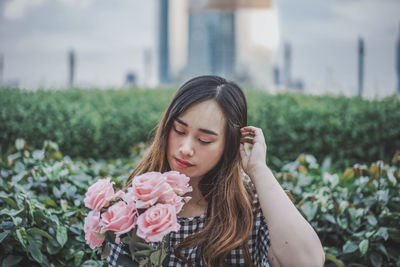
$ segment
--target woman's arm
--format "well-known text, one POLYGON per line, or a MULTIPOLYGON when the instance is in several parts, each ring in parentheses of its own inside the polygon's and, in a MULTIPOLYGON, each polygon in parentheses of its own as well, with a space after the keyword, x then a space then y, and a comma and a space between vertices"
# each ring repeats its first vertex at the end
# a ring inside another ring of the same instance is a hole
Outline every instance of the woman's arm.
POLYGON ((241 144, 240 151, 244 167, 246 172, 250 177, 255 185, 262 211, 266 220, 271 240, 271 246, 267 257, 273 266, 323 266, 325 261, 325 255, 320 241, 315 231, 300 213, 286 194, 265 162, 266 146, 262 130, 254 127, 249 126, 242 128, 242 142, 252 143, 253 145, 250 155, 246 154, 243 144, 241 144))

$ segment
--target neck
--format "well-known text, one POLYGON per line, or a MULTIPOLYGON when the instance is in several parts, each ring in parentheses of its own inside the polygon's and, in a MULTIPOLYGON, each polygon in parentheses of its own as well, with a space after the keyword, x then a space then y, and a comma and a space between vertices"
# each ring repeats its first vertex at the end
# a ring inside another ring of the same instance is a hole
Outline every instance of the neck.
POLYGON ((186 194, 185 196, 190 196, 191 198, 192 199, 188 202, 191 204, 202 206, 203 206, 207 205, 207 203, 203 195, 202 195, 198 185, 202 177, 198 177, 194 178, 191 178, 189 183, 193 190, 193 191, 186 194))

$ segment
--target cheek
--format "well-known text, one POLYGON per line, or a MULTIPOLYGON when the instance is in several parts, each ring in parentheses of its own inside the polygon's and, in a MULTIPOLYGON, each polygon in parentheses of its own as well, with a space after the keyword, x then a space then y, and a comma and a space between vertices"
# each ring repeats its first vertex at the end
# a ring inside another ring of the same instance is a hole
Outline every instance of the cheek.
POLYGON ((219 145, 221 144, 217 145, 212 147, 210 147, 204 151, 203 156, 206 160, 214 165, 217 164, 217 163, 221 157, 223 152, 223 145, 219 145))

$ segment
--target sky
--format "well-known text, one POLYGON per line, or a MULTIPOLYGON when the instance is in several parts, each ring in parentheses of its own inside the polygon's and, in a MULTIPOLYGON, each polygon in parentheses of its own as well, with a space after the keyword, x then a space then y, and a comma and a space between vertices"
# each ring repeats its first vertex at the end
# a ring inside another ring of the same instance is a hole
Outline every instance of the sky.
MULTIPOLYGON (((139 85, 156 86, 158 6, 157 0, 17 0, 0 0, 0 52, 4 59, 3 82, 10 84, 18 82, 19 86, 31 89, 39 87, 64 88, 67 84, 68 75, 67 54, 71 48, 75 51, 77 63, 76 76, 77 84, 82 87, 120 87, 124 85, 125 75, 129 72, 137 72, 139 85), (145 72, 144 60, 149 60, 149 69, 145 72)), ((290 43, 292 48, 292 78, 304 81, 306 92, 318 94, 327 93, 337 93, 354 96, 357 92, 357 38, 362 37, 365 43, 365 65, 364 96, 371 97, 392 95, 396 90, 395 46, 400 34, 400 0, 305 0, 301 1, 279 0, 272 4, 278 10, 279 32, 279 46, 273 57, 273 63, 282 69, 283 63, 283 43, 290 43)))
MULTIPOLYGON (((293 63, 292 76, 303 79, 309 92, 319 90, 331 93, 340 92, 346 95, 353 95, 357 93, 357 52, 358 38, 363 37, 365 48, 365 94, 369 96, 384 96, 394 94, 396 86, 395 51, 396 42, 400 36, 400 1, 396 0, 329 0, 325 1, 313 0, 294 1, 286 0, 279 0, 280 27, 282 36, 281 43, 288 42, 292 45, 293 63)), ((283 54, 279 50, 278 55, 283 54)))
MULTIPOLYGON (((69 50, 74 49, 76 57, 76 80, 79 85, 85 87, 119 87, 123 85, 126 73, 131 71, 138 73, 143 72, 144 50, 149 49, 154 53, 156 52, 156 1, 122 0, 109 1, 104 0, 0 0, 0 51, 4 56, 4 68, 3 81, 19 80, 20 87, 33 88, 39 86, 61 88, 67 86, 68 74, 67 54, 69 50)), ((154 55, 151 60, 156 60, 154 55)))

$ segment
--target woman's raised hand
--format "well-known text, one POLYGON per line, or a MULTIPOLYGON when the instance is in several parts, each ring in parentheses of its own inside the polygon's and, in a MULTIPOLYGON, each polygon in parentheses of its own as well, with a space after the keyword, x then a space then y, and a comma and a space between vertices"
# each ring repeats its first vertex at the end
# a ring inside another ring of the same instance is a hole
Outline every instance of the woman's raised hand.
POLYGON ((251 126, 247 126, 240 129, 241 133, 240 148, 240 153, 243 165, 244 171, 251 177, 258 167, 265 166, 266 164, 266 154, 267 148, 262 130, 262 129, 255 127, 251 126), (248 155, 245 150, 244 143, 249 143, 253 145, 253 147, 248 155))

